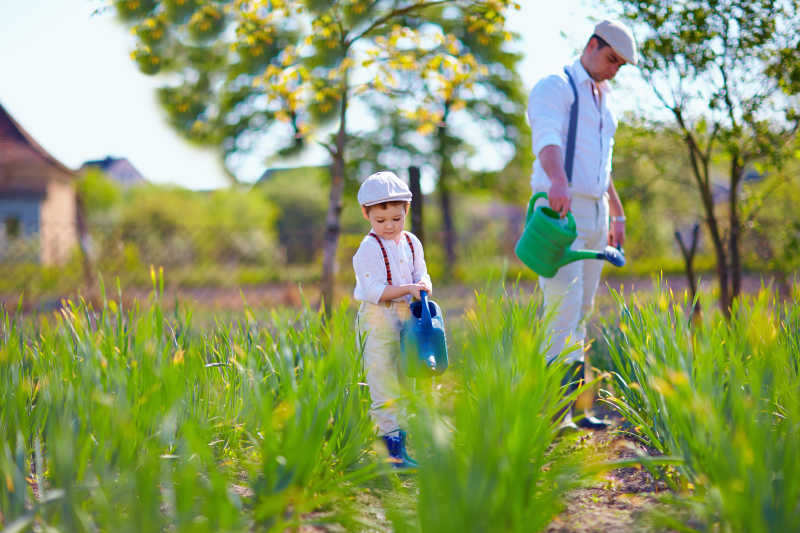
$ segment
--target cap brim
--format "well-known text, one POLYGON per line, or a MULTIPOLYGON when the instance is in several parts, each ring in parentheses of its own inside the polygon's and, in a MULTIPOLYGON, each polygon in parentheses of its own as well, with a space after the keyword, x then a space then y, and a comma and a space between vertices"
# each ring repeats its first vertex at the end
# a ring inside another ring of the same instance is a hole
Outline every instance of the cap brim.
POLYGON ((360 205, 367 206, 371 206, 383 203, 394 202, 410 202, 413 198, 410 196, 401 196, 397 197, 392 197, 375 200, 363 203, 360 205))

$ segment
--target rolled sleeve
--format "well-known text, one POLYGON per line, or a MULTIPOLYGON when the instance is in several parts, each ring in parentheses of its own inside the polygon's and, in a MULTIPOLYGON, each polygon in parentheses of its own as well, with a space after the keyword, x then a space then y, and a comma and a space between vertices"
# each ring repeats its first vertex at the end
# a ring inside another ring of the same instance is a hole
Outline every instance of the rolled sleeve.
POLYGON ((555 145, 563 148, 565 133, 565 116, 568 116, 572 98, 571 91, 565 80, 556 75, 551 75, 539 81, 530 93, 527 111, 532 133, 532 144, 534 155, 538 157, 539 152, 546 146, 555 145))
POLYGON ((432 288, 432 281, 427 271, 426 263, 424 257, 424 250, 421 241, 413 234, 409 232, 414 248, 415 254, 414 254, 413 277, 414 283, 425 282, 432 288))
POLYGON ((353 266, 356 278, 356 297, 375 304, 379 303, 384 291, 388 285, 385 266, 380 249, 377 243, 365 240, 360 246, 353 258, 353 266))

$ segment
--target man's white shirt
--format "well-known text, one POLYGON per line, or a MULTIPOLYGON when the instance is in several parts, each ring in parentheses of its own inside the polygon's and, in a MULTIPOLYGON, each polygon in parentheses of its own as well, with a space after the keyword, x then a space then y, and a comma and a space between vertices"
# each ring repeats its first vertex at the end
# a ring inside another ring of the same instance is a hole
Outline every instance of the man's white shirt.
MULTIPOLYGON (((579 107, 571 188, 573 194, 600 199, 608 188, 612 164, 613 138, 616 131, 617 121, 608 105, 610 89, 606 81, 596 84, 601 96, 599 108, 592 93, 592 79, 577 59, 573 64, 567 67, 575 83, 579 100, 579 107)), ((565 158, 571 106, 574 98, 572 89, 565 73, 561 73, 545 77, 536 84, 530 94, 527 112, 532 131, 532 145, 534 154, 537 158, 534 163, 531 184, 533 192, 548 191, 551 183, 540 163, 537 155, 546 145, 555 145, 560 147, 565 158)))

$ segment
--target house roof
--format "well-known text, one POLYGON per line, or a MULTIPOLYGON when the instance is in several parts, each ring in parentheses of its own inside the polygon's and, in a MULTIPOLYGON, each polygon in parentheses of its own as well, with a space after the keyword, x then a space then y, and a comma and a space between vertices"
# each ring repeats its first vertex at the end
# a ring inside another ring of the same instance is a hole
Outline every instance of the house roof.
POLYGON ((102 159, 86 161, 81 166, 81 170, 92 167, 100 169, 116 181, 124 185, 133 185, 143 183, 147 181, 141 173, 125 158, 120 158, 109 156, 102 159))
POLYGON ((68 180, 75 178, 76 173, 68 168, 56 159, 34 140, 32 136, 8 113, 0 103, 0 191, 29 192, 43 192, 46 188, 47 182, 53 179, 68 180))

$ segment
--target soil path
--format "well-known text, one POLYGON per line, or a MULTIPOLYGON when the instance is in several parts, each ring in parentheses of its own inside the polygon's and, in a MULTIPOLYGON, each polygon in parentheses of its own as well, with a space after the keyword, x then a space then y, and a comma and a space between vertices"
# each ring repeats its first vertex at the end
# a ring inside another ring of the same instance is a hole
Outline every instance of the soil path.
MULTIPOLYGON (((663 481, 657 481, 646 469, 629 467, 616 469, 601 475, 587 486, 572 491, 566 498, 566 508, 550 525, 545 531, 549 533, 571 533, 575 532, 614 533, 649 530, 646 520, 646 513, 659 505, 658 494, 668 489, 663 481)), ((610 461, 635 457, 648 453, 644 447, 610 431, 598 431, 596 432, 583 432, 577 439, 577 445, 596 457, 593 459, 610 461)))

